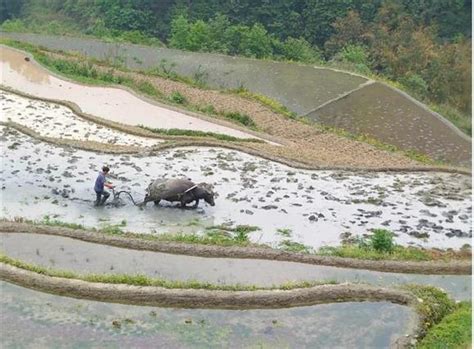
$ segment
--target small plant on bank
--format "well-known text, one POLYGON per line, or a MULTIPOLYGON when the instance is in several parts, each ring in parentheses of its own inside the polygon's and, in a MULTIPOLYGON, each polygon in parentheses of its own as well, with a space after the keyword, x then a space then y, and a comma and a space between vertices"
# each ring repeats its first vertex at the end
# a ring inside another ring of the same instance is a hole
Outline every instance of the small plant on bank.
POLYGON ((250 116, 236 112, 227 112, 223 114, 224 117, 228 119, 236 122, 248 127, 252 128, 256 128, 256 124, 250 116))
POLYGON ((169 98, 170 100, 171 101, 178 104, 186 104, 187 102, 186 98, 178 91, 173 91, 175 92, 172 92, 169 98))
POLYGON ((392 253, 394 249, 393 233, 387 230, 383 229, 373 229, 373 235, 369 238, 371 246, 374 250, 383 253, 392 253))

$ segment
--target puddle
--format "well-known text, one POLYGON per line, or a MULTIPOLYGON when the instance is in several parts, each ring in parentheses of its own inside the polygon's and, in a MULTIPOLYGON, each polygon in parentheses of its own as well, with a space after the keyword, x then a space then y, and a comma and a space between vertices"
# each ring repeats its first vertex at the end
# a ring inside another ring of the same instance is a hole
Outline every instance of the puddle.
POLYGON ((95 227, 107 224, 126 224, 125 230, 149 233, 157 232, 190 231, 201 232, 206 225, 227 223, 255 225, 262 229, 249 235, 252 241, 274 245, 287 238, 314 247, 339 244, 345 231, 359 236, 372 228, 385 228, 396 232, 396 242, 403 245, 414 244, 427 247, 456 248, 471 243, 472 229, 471 183, 469 177, 455 174, 435 173, 355 173, 340 171, 313 171, 295 170, 289 167, 232 150, 188 147, 168 150, 149 157, 142 155, 108 155, 55 146, 37 141, 16 131, 1 127, 2 164, 1 175, 2 217, 9 218, 20 216, 41 221, 46 214, 51 218, 95 227), (92 204, 95 197, 93 186, 98 171, 105 164, 111 166, 112 181, 118 190, 129 190, 138 201, 142 200, 146 187, 155 178, 189 177, 197 183, 206 182, 214 184, 218 195, 215 208, 202 202, 197 210, 183 210, 167 205, 156 207, 150 202, 143 210, 133 206, 124 198, 125 206, 117 208, 110 205, 103 208, 94 208, 92 204))
POLYGON ((10 120, 34 130, 42 136, 56 138, 102 142, 102 143, 133 146, 149 147, 161 142, 162 140, 130 135, 83 119, 75 115, 70 109, 63 106, 26 98, 4 91, 0 90, 1 116, 0 114, 1 121, 6 121, 10 120))
POLYGON ((445 122, 390 88, 379 83, 375 83, 353 93, 337 102, 330 104, 315 112, 308 115, 308 117, 325 124, 345 129, 357 134, 368 134, 387 143, 395 145, 402 149, 412 149, 427 154, 433 158, 470 167, 472 142, 468 137, 459 135, 461 132, 447 126, 445 122))
POLYGON ((165 66, 179 74, 193 78, 198 75, 203 76, 206 83, 213 88, 234 88, 244 87, 253 92, 268 96, 278 101, 293 111, 299 114, 305 114, 322 104, 351 90, 366 82, 365 78, 321 68, 317 68, 308 65, 258 60, 207 53, 188 52, 164 48, 149 47, 127 44, 112 44, 89 39, 31 34, 7 33, 1 33, 6 37, 29 42, 52 49, 79 52, 95 58, 122 62, 132 69, 146 69, 158 67, 164 60, 165 66))
POLYGON ((1 84, 33 96, 53 100, 59 99, 75 103, 85 113, 128 125, 143 125, 154 128, 170 129, 175 128, 219 133, 241 138, 258 138, 247 133, 192 117, 185 114, 161 107, 155 104, 147 102, 122 89, 106 87, 97 87, 82 85, 57 78, 51 75, 43 68, 33 61, 28 62, 24 60, 25 54, 0 45, 1 84))
POLYGON ((435 286, 443 289, 457 300, 469 300, 471 296, 471 276, 463 276, 451 275, 447 276, 388 273, 286 262, 261 260, 224 258, 206 258, 126 249, 80 241, 57 236, 11 233, 0 233, 0 248, 10 257, 20 259, 26 262, 63 270, 72 270, 80 274, 95 273, 118 274, 142 274, 147 276, 179 281, 188 280, 196 280, 218 284, 228 284, 254 285, 268 287, 295 281, 305 281, 312 280, 346 282, 360 282, 388 286, 412 283, 435 286))
POLYGON ((112 304, 74 299, 41 293, 0 281, 1 301, 2 344, 4 348, 42 347, 81 348, 110 348, 123 347, 146 348, 154 347, 185 348, 229 347, 236 348, 261 347, 316 347, 377 348, 388 347, 398 338, 408 333, 413 325, 414 313, 410 308, 383 302, 344 303, 275 310, 245 310, 241 311, 172 309, 112 304))

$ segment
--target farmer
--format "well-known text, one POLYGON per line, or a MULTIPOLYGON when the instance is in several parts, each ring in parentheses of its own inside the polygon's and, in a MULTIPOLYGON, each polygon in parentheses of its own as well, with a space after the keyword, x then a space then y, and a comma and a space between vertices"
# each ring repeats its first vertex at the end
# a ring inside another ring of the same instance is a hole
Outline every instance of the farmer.
POLYGON ((113 189, 114 187, 111 182, 107 182, 106 177, 110 170, 108 166, 103 166, 102 170, 99 174, 96 180, 95 184, 94 189, 96 193, 96 197, 95 206, 100 206, 104 205, 106 201, 109 197, 110 193, 104 190, 104 186, 110 189, 113 189))

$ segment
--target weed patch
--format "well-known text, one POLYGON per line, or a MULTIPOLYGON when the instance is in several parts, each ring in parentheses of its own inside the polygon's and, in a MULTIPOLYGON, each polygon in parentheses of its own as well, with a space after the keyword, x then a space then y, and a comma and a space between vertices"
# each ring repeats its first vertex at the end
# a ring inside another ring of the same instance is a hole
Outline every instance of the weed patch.
POLYGON ((264 141, 259 139, 249 138, 239 138, 223 134, 193 130, 173 129, 166 129, 152 128, 142 125, 137 126, 141 128, 157 134, 171 136, 177 136, 200 137, 207 137, 212 138, 223 141, 242 142, 246 142, 263 143, 264 141))

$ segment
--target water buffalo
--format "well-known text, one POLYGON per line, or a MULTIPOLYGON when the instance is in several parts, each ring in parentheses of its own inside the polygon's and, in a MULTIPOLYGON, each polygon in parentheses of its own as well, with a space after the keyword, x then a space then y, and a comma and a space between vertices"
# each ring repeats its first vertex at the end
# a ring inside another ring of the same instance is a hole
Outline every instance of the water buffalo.
POLYGON ((182 209, 189 203, 195 201, 194 208, 198 206, 200 198, 204 200, 213 207, 215 205, 214 198, 214 193, 211 185, 204 183, 196 184, 190 180, 186 179, 157 179, 148 186, 146 195, 142 205, 146 205, 146 203, 152 201, 157 205, 162 200, 173 202, 180 202, 182 209))

